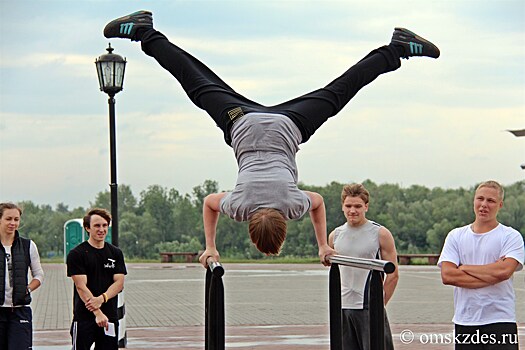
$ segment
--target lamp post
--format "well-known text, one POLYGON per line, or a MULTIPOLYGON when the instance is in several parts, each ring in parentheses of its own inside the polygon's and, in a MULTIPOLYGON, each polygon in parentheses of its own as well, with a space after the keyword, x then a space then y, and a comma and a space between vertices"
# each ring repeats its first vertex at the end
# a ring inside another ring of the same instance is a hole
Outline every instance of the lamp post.
POLYGON ((115 101, 114 96, 123 89, 123 83, 126 61, 120 56, 112 53, 114 49, 109 44, 107 49, 108 53, 102 55, 95 61, 100 88, 100 90, 108 94, 110 138, 110 163, 111 181, 110 185, 111 201, 112 227, 112 244, 118 247, 118 194, 117 175, 116 154, 115 101))
MULTIPOLYGON (((525 129, 522 129, 518 130, 506 130, 508 131, 514 135, 514 136, 519 137, 525 137, 525 129)), ((520 166, 522 170, 525 170, 525 163, 524 163, 520 166)))

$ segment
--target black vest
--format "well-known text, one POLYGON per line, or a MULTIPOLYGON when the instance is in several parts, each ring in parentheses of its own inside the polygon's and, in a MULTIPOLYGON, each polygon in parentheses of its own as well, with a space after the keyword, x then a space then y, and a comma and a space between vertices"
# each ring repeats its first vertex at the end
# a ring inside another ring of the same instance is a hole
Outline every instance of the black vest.
MULTIPOLYGON (((13 279, 13 294, 12 296, 13 306, 22 305, 29 305, 31 301, 31 296, 27 293, 28 279, 28 273, 30 265, 30 239, 21 238, 17 230, 15 233, 15 239, 11 248, 11 256, 13 279)), ((2 244, 0 242, 0 305, 3 305, 5 298, 5 277, 7 272, 6 257, 6 253, 2 244)))

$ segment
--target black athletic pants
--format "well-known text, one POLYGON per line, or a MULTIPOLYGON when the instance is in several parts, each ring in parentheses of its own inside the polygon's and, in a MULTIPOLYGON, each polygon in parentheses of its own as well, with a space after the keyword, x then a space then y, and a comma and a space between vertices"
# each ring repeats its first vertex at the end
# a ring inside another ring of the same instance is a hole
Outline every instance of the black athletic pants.
POLYGON ((468 349, 473 350, 519 350, 517 323, 494 323, 480 326, 464 326, 456 324, 455 327, 455 349, 458 350, 468 349))
POLYGON ((4 350, 27 350, 32 349, 32 312, 30 306, 25 306, 21 307, 0 307, 0 349, 4 350))
POLYGON ((143 51, 157 60, 159 64, 171 73, 179 82, 193 103, 208 113, 223 132, 227 144, 231 145, 230 129, 236 119, 250 112, 280 113, 292 119, 302 133, 302 142, 306 142, 325 121, 339 112, 359 90, 371 82, 381 74, 395 70, 400 67, 400 60, 399 53, 392 45, 384 46, 373 51, 325 87, 286 102, 273 106, 264 106, 248 99, 236 92, 223 81, 205 65, 187 52, 171 43, 163 34, 152 29, 145 32, 141 39, 143 51))
POLYGON ((105 329, 97 325, 94 320, 92 321, 73 321, 70 331, 72 339, 72 350, 90 350, 94 342, 95 344, 95 350, 118 350, 118 321, 112 321, 115 325, 115 336, 109 336, 105 334, 105 329))
MULTIPOLYGON (((342 309, 342 316, 343 340, 343 350, 370 350, 370 324, 369 309, 342 309)), ((384 316, 384 350, 392 350, 394 349, 392 336, 387 314, 385 309, 384 316)))

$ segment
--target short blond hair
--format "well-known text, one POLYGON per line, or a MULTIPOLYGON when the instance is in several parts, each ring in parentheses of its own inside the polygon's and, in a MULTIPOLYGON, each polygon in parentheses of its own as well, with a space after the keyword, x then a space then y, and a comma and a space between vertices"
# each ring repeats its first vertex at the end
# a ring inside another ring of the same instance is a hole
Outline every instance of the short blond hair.
POLYGON ((286 238, 287 224, 285 219, 281 212, 275 209, 269 208, 264 208, 256 210, 249 220, 249 234, 252 241, 254 243, 258 250, 267 255, 278 255, 286 238))
POLYGON ((480 188, 486 187, 496 189, 498 192, 499 199, 502 200, 504 199, 504 190, 501 184, 500 184, 496 181, 492 180, 488 180, 481 183, 480 183, 476 189, 477 192, 480 188))

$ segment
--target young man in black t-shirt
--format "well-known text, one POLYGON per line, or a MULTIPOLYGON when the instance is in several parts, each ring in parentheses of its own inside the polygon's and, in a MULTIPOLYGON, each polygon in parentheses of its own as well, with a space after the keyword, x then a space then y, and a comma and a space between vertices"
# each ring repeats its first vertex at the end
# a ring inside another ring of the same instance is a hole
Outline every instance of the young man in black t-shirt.
POLYGON ((89 234, 89 239, 71 250, 67 257, 67 275, 72 278, 75 285, 73 301, 73 321, 70 332, 72 337, 73 349, 89 349, 95 342, 97 349, 118 349, 118 332, 117 295, 123 289, 124 277, 127 273, 122 251, 117 247, 104 241, 111 221, 111 215, 104 209, 91 209, 83 219, 83 226, 89 234), (112 328, 110 324, 114 324, 114 333, 111 332, 112 328))

